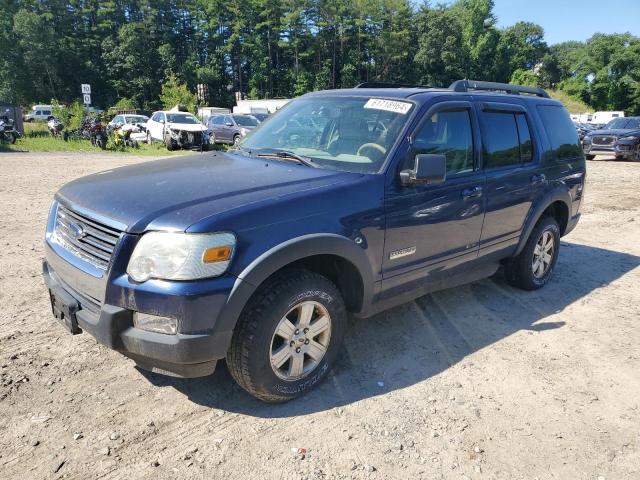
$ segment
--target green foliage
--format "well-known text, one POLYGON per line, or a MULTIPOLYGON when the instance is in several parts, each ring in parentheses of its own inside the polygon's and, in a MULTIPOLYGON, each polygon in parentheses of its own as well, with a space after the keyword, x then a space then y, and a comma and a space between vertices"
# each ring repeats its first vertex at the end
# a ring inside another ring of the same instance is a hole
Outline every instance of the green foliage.
POLYGON ((193 110, 198 83, 206 86, 205 104, 230 107, 238 90, 253 98, 289 97, 320 89, 349 87, 365 81, 393 81, 444 86, 461 78, 535 83, 546 88, 560 89, 598 109, 621 109, 629 113, 640 113, 640 39, 629 34, 595 35, 586 42, 569 42, 548 47, 542 27, 528 21, 503 28, 497 27, 493 0, 457 0, 437 5, 435 1, 389 0, 252 0, 241 2, 224 0, 29 0, 0 0, 0 98, 28 105, 52 97, 68 104, 80 98, 80 83, 91 83, 93 105, 108 106, 127 98, 126 106, 149 110, 184 102, 193 110))
POLYGON ((163 108, 167 110, 179 105, 186 107, 191 113, 197 113, 197 101, 195 93, 190 92, 186 84, 180 83, 176 76, 171 72, 162 86, 160 97, 163 108))
POLYGON ((517 85, 537 87, 538 85, 539 77, 531 70, 518 69, 513 72, 510 81, 510 83, 517 85))
POLYGON ((123 96, 112 108, 113 110, 120 111, 134 110, 136 109, 136 105, 134 100, 130 98, 124 97, 123 96))

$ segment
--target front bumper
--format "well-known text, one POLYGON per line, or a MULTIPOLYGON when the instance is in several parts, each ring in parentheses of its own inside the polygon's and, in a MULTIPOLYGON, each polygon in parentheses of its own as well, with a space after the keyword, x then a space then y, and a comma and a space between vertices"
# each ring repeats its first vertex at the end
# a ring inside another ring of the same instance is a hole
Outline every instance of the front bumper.
POLYGON ((585 144, 583 147, 584 153, 587 155, 595 155, 614 156, 619 159, 623 159, 628 160, 633 158, 633 146, 626 144, 616 144, 609 146, 604 147, 599 145, 593 145, 585 144))
MULTIPOLYGON (((122 305, 114 305, 115 301, 100 303, 99 285, 93 278, 62 259, 47 245, 46 258, 43 262, 43 276, 45 284, 55 298, 64 300, 67 313, 72 310, 78 329, 77 333, 86 331, 100 343, 131 358, 142 368, 167 375, 183 377, 197 377, 212 374, 218 359, 224 358, 231 340, 232 329, 221 330, 214 327, 227 324, 221 320, 225 303, 214 301, 220 295, 213 294, 214 302, 205 295, 191 298, 159 292, 152 293, 147 291, 138 296, 135 291, 122 292, 121 298, 126 298, 122 305), (167 315, 169 311, 178 308, 183 316, 189 317, 179 323, 184 333, 169 335, 134 328, 132 302, 144 305, 156 304, 155 313, 167 315), (206 330, 190 331, 189 325, 202 325, 206 321, 211 328, 206 330), (203 306, 207 308, 206 319, 201 318, 203 306)), ((119 296, 112 293, 106 297, 113 299, 119 296)), ((118 289, 117 285, 111 285, 110 289, 118 289)))

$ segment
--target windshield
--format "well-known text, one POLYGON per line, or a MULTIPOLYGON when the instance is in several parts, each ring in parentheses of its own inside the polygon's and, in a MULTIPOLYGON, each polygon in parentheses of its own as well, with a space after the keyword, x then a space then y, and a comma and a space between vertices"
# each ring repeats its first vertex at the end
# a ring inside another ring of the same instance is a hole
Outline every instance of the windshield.
POLYGON ((171 123, 188 124, 198 124, 199 122, 197 118, 190 114, 178 113, 166 113, 167 122, 171 123))
POLYGON ((142 116, 126 116, 125 118, 125 122, 130 124, 139 123, 145 123, 148 119, 148 117, 142 116))
POLYGON ((627 128, 628 119, 624 118, 616 118, 611 121, 606 125, 606 129, 623 129, 627 128))
POLYGON ((253 127, 257 126, 259 122, 254 118, 253 117, 238 115, 233 115, 233 118, 235 121, 239 126, 248 127, 253 127))
POLYGON ((337 97, 313 96, 296 100, 280 110, 242 142, 242 147, 258 154, 262 150, 277 150, 290 152, 309 158, 322 167, 355 172, 372 173, 378 171, 407 121, 414 104, 401 100, 390 100, 366 97, 337 97))

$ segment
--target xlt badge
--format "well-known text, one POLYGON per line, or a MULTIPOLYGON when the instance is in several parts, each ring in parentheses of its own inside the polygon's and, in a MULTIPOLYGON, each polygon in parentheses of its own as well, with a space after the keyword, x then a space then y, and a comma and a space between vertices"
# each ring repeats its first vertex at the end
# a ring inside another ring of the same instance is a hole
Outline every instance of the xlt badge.
POLYGON ((405 248, 399 250, 393 251, 390 253, 389 258, 390 260, 394 260, 400 258, 411 255, 416 253, 416 246, 413 246, 405 248))

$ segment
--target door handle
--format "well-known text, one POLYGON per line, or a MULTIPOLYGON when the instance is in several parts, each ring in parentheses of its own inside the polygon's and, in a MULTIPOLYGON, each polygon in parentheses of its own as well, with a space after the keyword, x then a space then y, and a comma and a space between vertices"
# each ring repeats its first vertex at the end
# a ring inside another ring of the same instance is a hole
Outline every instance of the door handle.
POLYGON ((474 186, 476 187, 469 188, 462 191, 462 195, 463 199, 474 198, 479 197, 483 194, 482 193, 483 190, 481 186, 474 186))
POLYGON ((546 181, 546 177, 545 175, 541 173, 542 174, 537 174, 532 176, 530 180, 531 182, 531 184, 540 184, 545 182, 546 181))

